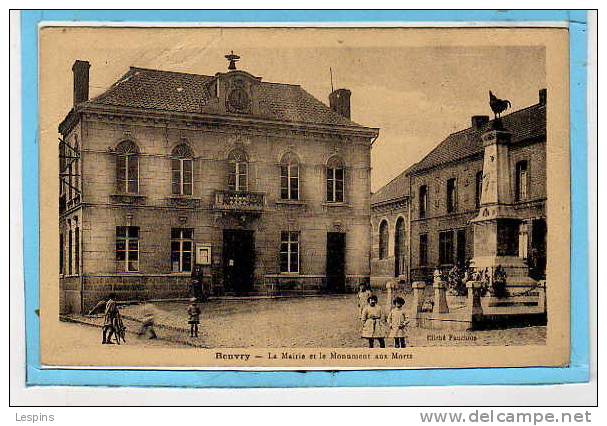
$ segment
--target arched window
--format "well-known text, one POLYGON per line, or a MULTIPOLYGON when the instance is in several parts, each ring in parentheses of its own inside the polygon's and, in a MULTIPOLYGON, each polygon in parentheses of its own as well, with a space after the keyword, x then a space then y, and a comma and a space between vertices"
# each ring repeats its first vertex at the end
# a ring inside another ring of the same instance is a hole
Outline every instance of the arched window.
POLYGON ((288 200, 299 200, 299 162, 296 156, 292 153, 288 153, 283 156, 280 164, 281 174, 281 199, 288 200))
POLYGON ((131 141, 124 141, 119 144, 116 149, 116 179, 117 191, 120 193, 138 193, 138 171, 138 162, 139 150, 136 144, 131 141))
POLYGON ((180 144, 172 151, 172 193, 176 195, 192 195, 193 177, 193 153, 187 144, 180 144))
POLYGON ((388 227, 388 223, 385 219, 380 223, 379 232, 379 259, 385 259, 388 254, 388 242, 389 236, 388 227))
POLYGON ((233 150, 228 156, 229 169, 228 180, 228 186, 230 190, 239 191, 248 191, 248 162, 246 154, 242 151, 238 150, 233 150))
POLYGON ((344 179, 345 177, 343 161, 337 157, 332 157, 327 164, 327 180, 326 184, 327 190, 327 202, 344 202, 344 179))
POLYGON ((405 232, 404 221, 403 217, 399 217, 396 222, 394 240, 395 269, 395 276, 397 277, 405 273, 405 232))

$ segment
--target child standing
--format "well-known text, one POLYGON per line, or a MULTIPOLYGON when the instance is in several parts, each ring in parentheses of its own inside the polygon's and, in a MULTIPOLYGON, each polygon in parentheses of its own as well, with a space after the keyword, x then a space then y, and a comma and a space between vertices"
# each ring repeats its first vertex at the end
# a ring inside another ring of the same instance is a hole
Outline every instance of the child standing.
POLYGON ((361 337, 368 340, 370 349, 374 347, 374 339, 378 340, 380 348, 385 348, 385 329, 384 325, 385 321, 385 315, 383 309, 378 304, 378 297, 372 294, 367 300, 368 304, 363 308, 361 316, 362 324, 362 330, 361 337))
POLYGON ((361 283, 359 286, 359 291, 357 295, 357 300, 359 315, 360 318, 362 318, 362 312, 364 308, 368 303, 368 299, 372 294, 365 283, 361 283))
POLYGON ((394 305, 389 314, 387 320, 389 328, 389 332, 388 336, 394 338, 394 348, 405 348, 406 344, 405 340, 406 336, 406 328, 408 324, 404 309, 405 301, 402 297, 399 296, 394 299, 394 305))
POLYGON ((190 333, 191 337, 198 337, 198 326, 200 321, 199 319, 201 312, 201 310, 196 302, 198 300, 194 297, 190 299, 190 304, 188 307, 187 311, 189 318, 188 322, 190 325, 190 333))

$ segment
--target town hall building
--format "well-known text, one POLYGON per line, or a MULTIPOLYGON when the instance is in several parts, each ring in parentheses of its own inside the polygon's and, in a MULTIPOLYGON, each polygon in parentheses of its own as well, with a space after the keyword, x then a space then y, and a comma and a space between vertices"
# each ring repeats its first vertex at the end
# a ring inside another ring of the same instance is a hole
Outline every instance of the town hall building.
POLYGON ((101 95, 89 100, 89 62, 78 60, 73 65, 73 107, 59 126, 60 186, 60 296, 62 312, 83 312, 113 292, 119 300, 182 298, 191 294, 192 270, 200 271, 206 295, 294 294, 346 291, 370 280, 370 152, 379 130, 354 123, 350 118, 350 90, 338 89, 330 94, 328 107, 298 85, 266 82, 262 78, 236 68, 237 55, 230 54, 228 71, 210 76, 132 67, 101 95))

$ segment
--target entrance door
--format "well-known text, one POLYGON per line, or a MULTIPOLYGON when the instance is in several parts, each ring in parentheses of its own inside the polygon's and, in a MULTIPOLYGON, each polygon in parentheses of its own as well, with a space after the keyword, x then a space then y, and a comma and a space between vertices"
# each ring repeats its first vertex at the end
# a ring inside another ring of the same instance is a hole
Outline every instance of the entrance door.
POLYGON ((254 267, 255 261, 254 238, 254 232, 246 230, 223 230, 223 266, 225 291, 239 294, 245 294, 253 290, 254 267))
POLYGON ((466 263, 466 231, 463 229, 459 229, 457 232, 457 257, 456 262, 459 267, 464 267, 466 263))
POLYGON ((341 292, 345 291, 345 240, 346 234, 338 232, 329 232, 327 235, 326 267, 327 285, 327 290, 330 292, 341 292))
POLYGON ((530 268, 530 275, 535 279, 545 279, 546 259, 546 238, 547 230, 546 221, 543 219, 538 219, 532 221, 531 252, 528 259, 530 268))

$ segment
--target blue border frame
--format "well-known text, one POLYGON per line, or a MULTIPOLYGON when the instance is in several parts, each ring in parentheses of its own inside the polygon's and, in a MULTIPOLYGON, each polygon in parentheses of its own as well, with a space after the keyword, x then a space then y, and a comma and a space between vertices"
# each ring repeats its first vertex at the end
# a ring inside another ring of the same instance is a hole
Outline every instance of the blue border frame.
POLYGON ((331 10, 288 10, 129 11, 51 10, 51 11, 21 11, 23 175, 23 215, 27 385, 150 386, 216 388, 264 387, 402 386, 509 384, 540 384, 584 382, 589 380, 588 253, 587 130, 587 15, 586 11, 536 10, 493 11, 489 10, 405 11, 331 10), (572 207, 571 214, 572 247, 571 262, 571 362, 568 368, 518 368, 340 371, 309 371, 304 373, 289 371, 256 372, 216 371, 69 370, 65 369, 41 369, 39 353, 39 319, 35 312, 39 305, 39 262, 38 85, 38 26, 42 21, 151 22, 196 23, 200 22, 225 23, 246 23, 265 22, 298 23, 357 22, 366 23, 427 22, 429 26, 438 22, 567 22, 570 34, 571 192, 572 207))

